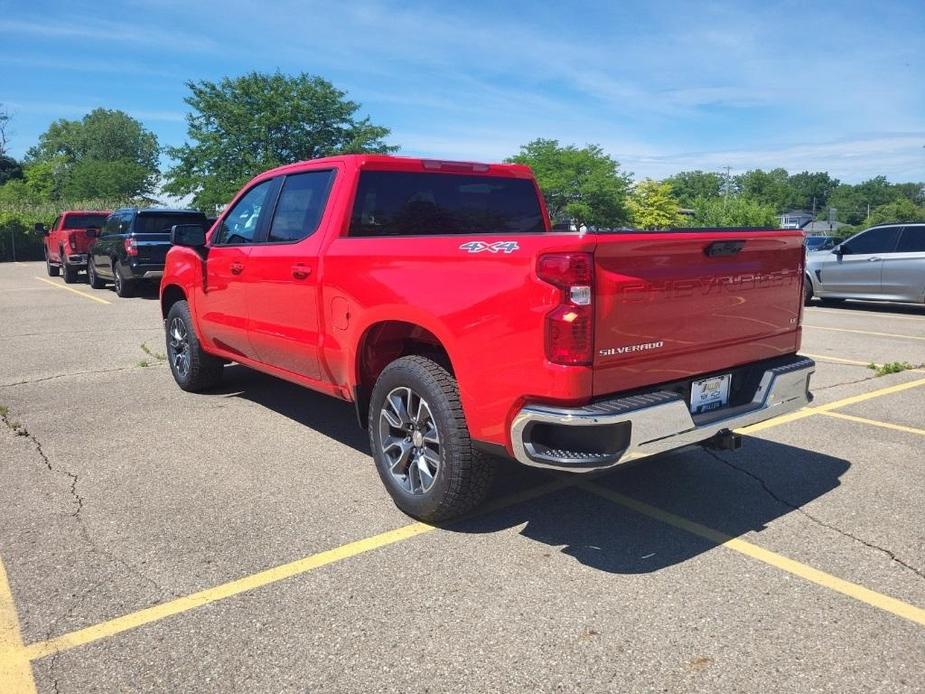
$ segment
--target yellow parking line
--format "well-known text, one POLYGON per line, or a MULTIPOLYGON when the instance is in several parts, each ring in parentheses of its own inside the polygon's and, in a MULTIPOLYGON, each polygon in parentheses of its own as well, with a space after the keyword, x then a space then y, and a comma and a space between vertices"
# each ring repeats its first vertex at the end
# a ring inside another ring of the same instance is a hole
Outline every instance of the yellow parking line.
POLYGON ((886 395, 895 393, 925 385, 925 379, 917 379, 849 397, 826 404, 812 407, 807 407, 797 411, 739 429, 737 431, 750 434, 786 423, 808 417, 817 414, 823 414, 843 407, 886 395))
POLYGON ((921 340, 925 342, 925 336, 917 336, 902 334, 887 333, 853 329, 828 327, 824 326, 810 325, 804 323, 802 327, 808 328, 839 332, 878 336, 905 339, 921 340))
POLYGON ((577 486, 619 505, 737 552, 836 592, 918 624, 925 627, 925 610, 892 597, 881 594, 857 584, 841 579, 817 569, 672 513, 628 497, 592 482, 582 481, 577 486))
POLYGON ((56 288, 66 290, 83 297, 103 304, 111 304, 111 302, 93 295, 83 292, 63 284, 60 284, 44 278, 37 276, 34 278, 56 288))
POLYGON ((911 433, 925 436, 925 429, 921 429, 917 428, 869 419, 837 412, 820 412, 824 415, 863 424, 871 425, 907 433, 911 433))
MULTIPOLYGON (((28 660, 39 659, 124 632, 175 615, 290 578, 339 561, 433 531, 438 527, 419 522, 408 525, 266 570, 95 625, 26 646, 24 650, 28 660)), ((572 485, 574 481, 557 480, 506 497, 482 508, 475 515, 479 515, 543 496, 572 485)))
POLYGON ((18 620, 11 591, 2 559, 0 559, 0 683, 5 694, 34 694, 36 689, 30 661, 22 642, 18 620))
POLYGON ((808 357, 815 360, 831 361, 831 362, 848 364, 852 365, 867 366, 873 362, 847 359, 825 355, 819 355, 802 352, 799 355, 808 357))

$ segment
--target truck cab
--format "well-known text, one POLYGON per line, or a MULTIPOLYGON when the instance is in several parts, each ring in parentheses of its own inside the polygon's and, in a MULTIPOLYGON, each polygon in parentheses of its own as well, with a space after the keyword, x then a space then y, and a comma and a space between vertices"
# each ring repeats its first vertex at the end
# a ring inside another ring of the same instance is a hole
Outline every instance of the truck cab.
POLYGON ((62 212, 55 220, 50 229, 45 229, 43 225, 36 225, 36 230, 44 235, 44 251, 47 275, 52 276, 62 275, 65 283, 73 283, 77 281, 79 272, 86 269, 89 250, 93 244, 99 231, 110 212, 103 210, 74 210, 62 212))

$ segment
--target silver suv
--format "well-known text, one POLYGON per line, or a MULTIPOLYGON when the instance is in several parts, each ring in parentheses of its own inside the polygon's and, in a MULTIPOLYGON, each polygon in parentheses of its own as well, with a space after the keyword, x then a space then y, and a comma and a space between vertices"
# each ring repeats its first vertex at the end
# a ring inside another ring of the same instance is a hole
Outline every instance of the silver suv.
POLYGON ((808 253, 806 265, 805 299, 807 303, 813 298, 841 300, 850 298, 854 299, 907 302, 925 302, 925 223, 892 223, 872 227, 856 234, 829 251, 808 253))

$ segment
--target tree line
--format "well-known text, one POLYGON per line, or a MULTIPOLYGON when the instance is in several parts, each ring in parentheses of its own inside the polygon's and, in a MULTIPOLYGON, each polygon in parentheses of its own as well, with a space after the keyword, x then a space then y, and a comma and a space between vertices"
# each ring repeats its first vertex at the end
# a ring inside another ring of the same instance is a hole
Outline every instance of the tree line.
MULTIPOLYGON (((10 231, 20 240, 20 250, 41 254, 41 242, 27 232, 36 221, 50 223, 62 208, 102 208, 150 204, 161 194, 190 198, 192 206, 214 215, 250 177, 273 166, 342 153, 392 153, 400 148, 386 142, 391 130, 359 115, 361 106, 328 81, 315 75, 252 72, 238 77, 187 82, 187 142, 179 147, 162 147, 154 133, 124 111, 97 108, 78 120, 54 121, 19 162, 8 153, 10 114, 0 106, 0 258, 7 257, 10 231), (172 163, 164 172, 158 166, 163 154, 172 163)), ((777 215, 792 209, 806 210, 825 220, 832 209, 844 235, 868 224, 890 220, 925 220, 925 186, 921 183, 891 183, 882 175, 852 186, 822 172, 753 169, 734 176, 707 171, 682 171, 663 180, 637 180, 598 145, 564 145, 553 139, 537 139, 524 145, 506 161, 532 166, 555 224, 577 227, 662 229, 678 226, 777 226, 777 215)))

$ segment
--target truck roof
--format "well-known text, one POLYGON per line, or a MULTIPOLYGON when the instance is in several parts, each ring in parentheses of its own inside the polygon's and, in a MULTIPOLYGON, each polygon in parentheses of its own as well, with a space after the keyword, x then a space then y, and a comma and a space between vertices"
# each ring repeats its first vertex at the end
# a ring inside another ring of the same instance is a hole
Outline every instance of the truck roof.
POLYGON ((359 169, 389 170, 396 171, 442 171, 456 173, 466 173, 526 178, 533 178, 532 170, 527 166, 519 164, 470 162, 375 154, 346 154, 303 161, 277 167, 262 173, 260 177, 269 177, 285 173, 290 173, 309 168, 316 168, 320 165, 338 163, 344 163, 359 169))

